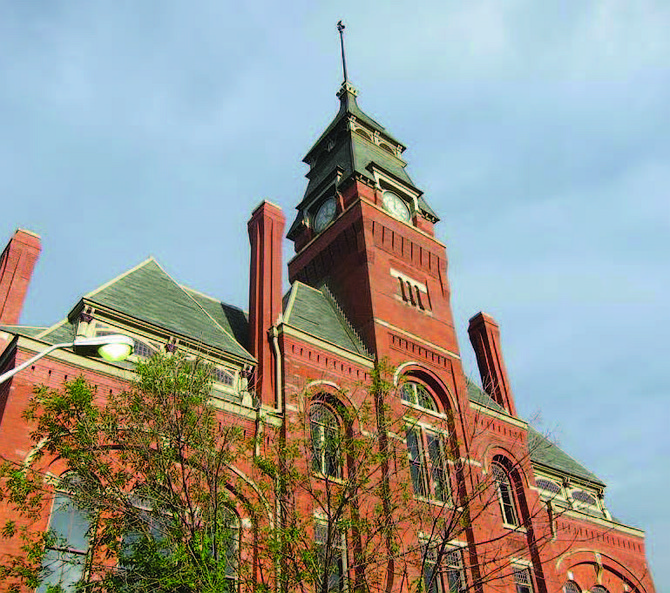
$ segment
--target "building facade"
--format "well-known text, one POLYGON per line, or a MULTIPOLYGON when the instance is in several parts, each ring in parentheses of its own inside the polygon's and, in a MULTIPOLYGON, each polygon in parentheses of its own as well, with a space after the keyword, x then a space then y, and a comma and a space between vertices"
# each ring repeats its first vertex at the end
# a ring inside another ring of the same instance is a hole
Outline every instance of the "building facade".
MULTIPOLYGON (((287 220, 279 207, 264 201, 252 214, 248 227, 251 252, 248 313, 178 284, 151 258, 80 299, 63 320, 48 328, 18 325, 19 315, 40 248, 38 236, 19 229, 3 253, 0 268, 0 336, 5 344, 0 360, 0 372, 15 367, 51 345, 109 333, 123 333, 135 339, 135 357, 179 350, 205 358, 216 367, 211 402, 223 418, 233 420, 259 439, 261 450, 284 431, 303 430, 311 444, 309 468, 316 489, 340 488, 351 479, 352 465, 333 444, 332 434, 371 434, 394 454, 392 471, 382 464, 378 472, 391 493, 406 493, 406 504, 394 508, 396 528, 393 567, 380 566, 379 588, 391 591, 427 590, 433 593, 471 591, 652 593, 655 589, 646 563, 643 531, 614 520, 604 502, 605 484, 517 415, 501 349, 499 328, 489 314, 477 313, 467 328, 481 374, 481 388, 465 377, 451 309, 446 249, 433 232, 440 219, 406 171, 402 144, 357 106, 357 91, 346 81, 338 93, 340 111, 306 155, 308 185, 287 234, 296 251, 288 265, 290 288, 282 292, 282 245, 287 220), (381 393, 370 389, 382 366, 390 389, 381 393), (367 405, 378 412, 363 416, 367 405), (380 400, 388 418, 380 418, 380 400)), ((132 376, 132 365, 84 358, 63 347, 0 385, 0 455, 18 463, 29 461, 34 447, 22 416, 35 384, 57 387, 81 373, 104 394, 123 390, 132 376)), ((343 527, 326 590, 356 590, 366 577, 357 562, 365 535, 343 527)), ((86 575, 86 545, 74 545, 64 552, 81 560, 77 571, 55 562, 50 580, 67 585, 86 575)), ((295 505, 312 520, 314 545, 321 545, 326 518, 306 495, 295 493, 295 505)), ((251 562, 246 546, 254 546, 252 518, 240 517, 240 559, 251 562)), ((46 508, 39 528, 47 530, 58 510, 46 508)), ((4 543, 4 554, 19 554, 18 544, 4 543)), ((58 461, 49 470, 58 478, 58 461)))

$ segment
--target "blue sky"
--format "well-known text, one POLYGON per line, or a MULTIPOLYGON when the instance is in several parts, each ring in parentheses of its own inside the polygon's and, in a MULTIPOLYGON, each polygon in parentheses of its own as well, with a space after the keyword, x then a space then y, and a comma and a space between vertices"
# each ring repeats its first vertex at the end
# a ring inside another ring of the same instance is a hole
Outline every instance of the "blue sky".
POLYGON ((153 254, 178 281, 246 308, 248 267, 246 222, 254 206, 265 197, 283 206, 289 219, 305 188, 303 155, 338 110, 335 95, 341 79, 336 21, 346 20, 349 76, 360 91, 359 105, 408 146, 409 173, 442 219, 437 234, 448 245, 454 309, 467 371, 477 374, 466 333, 468 317, 483 309, 501 324, 504 351, 519 410, 609 484, 606 498, 615 517, 647 530, 649 555, 658 590, 670 589, 670 551, 668 374, 670 214, 670 4, 659 0, 486 1, 362 2, 276 2, 80 0, 0 0, 0 194, 2 201, 0 241, 7 241, 17 226, 40 233, 44 247, 21 321, 49 325, 63 316, 83 294, 153 254))

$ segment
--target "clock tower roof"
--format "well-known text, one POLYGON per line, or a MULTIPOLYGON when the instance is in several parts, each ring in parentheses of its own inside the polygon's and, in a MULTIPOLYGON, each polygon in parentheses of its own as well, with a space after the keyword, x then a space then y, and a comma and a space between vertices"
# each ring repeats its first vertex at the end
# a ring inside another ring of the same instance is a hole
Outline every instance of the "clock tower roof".
POLYGON ((401 156, 406 147, 392 136, 388 130, 359 107, 357 101, 358 90, 346 79, 337 94, 340 101, 340 109, 332 121, 302 160, 311 167, 306 176, 309 180, 303 199, 297 207, 299 213, 287 236, 292 239, 304 219, 305 211, 326 189, 334 185, 339 185, 348 178, 355 177, 364 180, 372 185, 376 184, 375 169, 401 185, 410 189, 411 193, 419 195, 418 202, 420 210, 432 220, 437 221, 436 215, 421 196, 421 191, 416 187, 406 171, 406 163, 401 156))
POLYGON ((312 147, 302 161, 309 164, 315 153, 318 153, 323 144, 324 140, 329 137, 331 133, 343 123, 353 118, 370 130, 378 134, 392 145, 396 145, 398 154, 402 153, 406 147, 398 141, 380 124, 361 110, 357 103, 358 90, 350 82, 346 81, 342 83, 337 95, 340 100, 340 108, 338 113, 326 129, 312 147))

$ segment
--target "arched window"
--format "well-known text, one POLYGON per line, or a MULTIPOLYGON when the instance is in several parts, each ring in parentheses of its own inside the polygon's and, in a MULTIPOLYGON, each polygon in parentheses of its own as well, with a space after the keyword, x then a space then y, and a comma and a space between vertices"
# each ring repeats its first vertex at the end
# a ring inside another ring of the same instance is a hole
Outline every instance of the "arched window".
POLYGON ((541 489, 547 492, 554 494, 560 494, 561 488, 556 482, 546 479, 542 478, 538 478, 536 481, 536 485, 541 489))
POLYGON ((49 526, 52 537, 46 550, 42 563, 43 579, 37 590, 38 593, 46 592, 48 587, 60 585, 66 593, 74 591, 76 585, 82 578, 89 546, 88 533, 91 526, 91 519, 87 512, 77 507, 71 497, 66 492, 56 491, 49 526))
POLYGON ((435 413, 439 411, 437 404, 433 397, 423 385, 412 381, 406 381, 401 388, 401 397, 402 401, 409 403, 435 413))
POLYGON ((507 471, 497 462, 492 465, 492 474, 495 481, 498 496, 503 520, 504 524, 511 526, 518 526, 518 519, 513 491, 507 471))
POLYGON ((583 490, 574 490, 571 494, 573 499, 578 502, 594 506, 598 505, 597 504, 597 499, 591 494, 583 490))
POLYGON ((609 593, 607 589, 604 587, 600 585, 594 585, 590 590, 591 593, 609 593))
POLYGON ((578 586, 574 581, 568 581, 564 584, 563 589, 563 593, 581 593, 581 589, 578 586))
MULTIPOLYGON (((442 502, 451 502, 451 492, 449 476, 447 469, 446 440, 446 434, 439 430, 434 430, 422 423, 406 426, 406 442, 408 451, 410 472, 414 492, 416 496, 442 502)), ((437 402, 425 386, 415 381, 408 380, 402 384, 400 391, 402 401, 415 407, 435 413, 439 412, 437 402)))
POLYGON ((311 435, 312 457, 312 470, 328 477, 341 478, 341 451, 342 431, 336 414, 324 403, 318 402, 311 405, 309 414, 311 435))

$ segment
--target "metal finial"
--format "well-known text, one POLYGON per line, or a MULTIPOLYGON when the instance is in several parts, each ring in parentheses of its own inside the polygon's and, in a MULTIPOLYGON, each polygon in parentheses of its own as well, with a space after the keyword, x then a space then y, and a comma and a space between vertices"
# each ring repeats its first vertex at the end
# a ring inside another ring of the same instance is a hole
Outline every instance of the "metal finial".
POLYGON ((337 24, 337 28, 340 36, 343 73, 344 78, 343 82, 346 83, 348 82, 345 53, 344 45, 343 34, 345 26, 340 19, 337 24))

